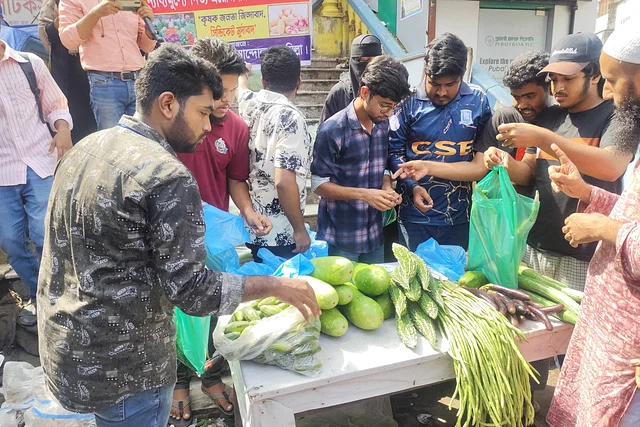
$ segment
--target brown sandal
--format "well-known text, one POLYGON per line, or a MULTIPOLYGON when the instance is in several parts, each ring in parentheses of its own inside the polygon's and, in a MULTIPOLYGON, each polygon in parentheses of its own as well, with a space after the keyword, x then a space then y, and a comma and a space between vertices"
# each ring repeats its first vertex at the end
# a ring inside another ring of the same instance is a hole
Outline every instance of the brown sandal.
POLYGON ((190 406, 190 398, 188 395, 185 399, 181 400, 172 399, 172 408, 175 408, 179 410, 180 419, 177 419, 169 417, 168 426, 181 427, 187 427, 191 425, 195 422, 192 413, 189 419, 184 419, 184 409, 188 406, 190 406))
POLYGON ((214 392, 210 393, 205 390, 204 387, 201 387, 202 392, 206 395, 211 398, 218 408, 224 415, 229 416, 234 416, 235 405, 231 402, 230 395, 233 390, 232 388, 225 384, 225 389, 221 392, 214 392), (230 411, 225 410, 218 402, 219 399, 224 399, 228 401, 231 405, 234 408, 230 411))

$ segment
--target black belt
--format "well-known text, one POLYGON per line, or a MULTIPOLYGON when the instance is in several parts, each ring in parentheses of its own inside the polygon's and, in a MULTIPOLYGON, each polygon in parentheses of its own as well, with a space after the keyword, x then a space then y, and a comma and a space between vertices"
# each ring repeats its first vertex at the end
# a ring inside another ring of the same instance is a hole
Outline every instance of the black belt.
POLYGON ((124 81, 132 80, 136 80, 139 74, 139 71, 119 72, 108 72, 94 71, 92 70, 88 73, 92 73, 117 79, 124 81))

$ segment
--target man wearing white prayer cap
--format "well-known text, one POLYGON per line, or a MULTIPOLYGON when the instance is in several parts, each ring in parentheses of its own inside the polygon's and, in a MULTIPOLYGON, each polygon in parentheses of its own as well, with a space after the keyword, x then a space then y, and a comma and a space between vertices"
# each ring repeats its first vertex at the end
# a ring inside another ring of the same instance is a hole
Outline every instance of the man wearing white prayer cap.
MULTIPOLYGON (((572 246, 594 242, 600 242, 590 264, 580 313, 547 417, 550 427, 581 427, 586 426, 619 427, 640 427, 640 323, 640 162, 636 163, 631 183, 620 196, 610 193, 586 183, 565 153, 554 147, 562 166, 552 166, 549 171, 553 189, 579 199, 578 213, 567 218, 563 232, 572 246)), ((640 140, 640 19, 633 18, 611 35, 604 47, 600 60, 602 74, 607 80, 604 93, 607 98, 613 99, 616 107, 616 116, 611 125, 614 130, 614 140, 619 150, 628 154, 636 154, 640 140)))

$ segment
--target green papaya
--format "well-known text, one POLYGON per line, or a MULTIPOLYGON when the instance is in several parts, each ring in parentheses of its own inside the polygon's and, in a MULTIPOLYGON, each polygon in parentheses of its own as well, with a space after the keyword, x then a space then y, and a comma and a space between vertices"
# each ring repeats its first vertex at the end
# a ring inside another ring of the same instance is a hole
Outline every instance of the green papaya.
POLYGON ((351 302, 353 297, 353 293, 352 288, 346 285, 338 285, 334 286, 334 288, 337 292, 339 297, 338 305, 345 305, 351 302))
POLYGON ((318 304, 320 309, 325 310, 333 308, 338 304, 339 300, 339 296, 336 290, 330 285, 314 277, 308 276, 299 276, 299 280, 300 279, 306 280, 313 289, 315 293, 318 304))
POLYGON ((377 328, 384 322, 384 313, 380 305, 374 300, 366 296, 356 289, 354 289, 352 302, 342 307, 342 311, 345 316, 351 323, 360 328, 366 330, 372 330, 377 328))
POLYGON ((335 337, 339 337, 345 334, 348 328, 348 322, 346 318, 335 308, 327 310, 323 310, 323 311, 320 317, 321 327, 321 332, 327 335, 335 337))
POLYGON ((365 295, 373 297, 380 295, 387 291, 391 283, 391 277, 387 270, 382 267, 375 265, 369 265, 361 268, 354 274, 353 279, 355 285, 365 295))
POLYGON ((385 320, 389 318, 394 317, 395 311, 393 304, 390 297, 389 293, 385 292, 384 294, 375 297, 375 301, 379 304, 383 311, 385 320))
POLYGON ((329 256, 309 260, 314 266, 314 270, 310 275, 331 285, 340 285, 351 280, 354 267, 352 262, 346 258, 337 256, 329 256))
POLYGON ((354 262, 354 268, 352 278, 352 283, 355 276, 359 270, 363 268, 368 266, 370 264, 360 263, 354 262))

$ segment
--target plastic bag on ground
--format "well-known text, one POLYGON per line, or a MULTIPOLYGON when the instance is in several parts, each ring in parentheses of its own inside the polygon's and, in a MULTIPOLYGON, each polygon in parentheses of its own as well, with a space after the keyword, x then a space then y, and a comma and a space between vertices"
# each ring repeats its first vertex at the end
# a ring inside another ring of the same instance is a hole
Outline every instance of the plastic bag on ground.
POLYGON ((296 424, 297 427, 398 427, 398 423, 394 420, 390 400, 388 396, 382 396, 325 409, 319 412, 315 412, 307 416, 303 415, 297 417, 296 424))
POLYGON ((24 413, 24 417, 25 427, 96 427, 95 418, 93 414, 82 414, 70 412, 61 407, 58 403, 52 400, 44 400, 36 399, 32 407, 24 413))
POLYGON ((537 193, 535 200, 517 193, 514 188, 509 178, 508 173, 503 166, 496 166, 490 173, 475 186, 472 197, 468 259, 467 270, 483 272, 490 282, 511 288, 517 288, 518 269, 525 247, 528 234, 536 220, 540 204, 537 193))
POLYGON ((431 238, 418 246, 415 253, 423 259, 431 269, 437 271, 445 276, 450 280, 456 282, 465 272, 464 268, 466 263, 466 252, 462 247, 449 245, 439 245, 435 239, 431 238))
POLYGON ((56 402, 46 388, 44 376, 42 367, 34 367, 26 362, 7 362, 4 368, 3 387, 6 400, 0 410, 0 423, 5 423, 9 427, 14 427, 12 418, 20 411, 24 411, 24 417, 25 427, 90 427, 95 426, 95 419, 93 414, 78 414, 66 410, 56 402))
MULTIPOLYGON (((276 314, 258 320, 254 325, 246 327, 236 339, 230 339, 228 334, 225 334, 225 329, 230 322, 231 316, 220 317, 214 332, 214 343, 217 351, 226 359, 231 361, 246 360, 253 360, 259 363, 279 366, 281 368, 294 371, 307 376, 315 376, 320 372, 322 365, 320 354, 320 345, 318 341, 320 332, 320 322, 318 318, 308 323, 295 307, 289 307, 276 314)), ((257 307, 256 302, 247 302, 239 306, 237 311, 257 307)))

